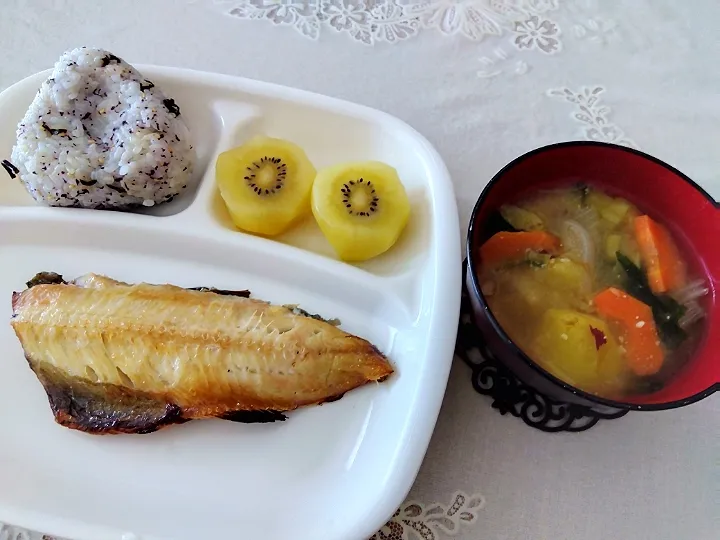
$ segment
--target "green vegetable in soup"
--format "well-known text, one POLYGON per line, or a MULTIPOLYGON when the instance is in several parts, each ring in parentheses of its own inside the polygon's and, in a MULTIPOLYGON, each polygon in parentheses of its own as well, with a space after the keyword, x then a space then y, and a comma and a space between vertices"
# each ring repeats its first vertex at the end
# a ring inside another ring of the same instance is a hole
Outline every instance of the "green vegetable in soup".
POLYGON ((605 242, 605 255, 608 262, 615 264, 617 263, 617 253, 620 252, 625 256, 636 266, 640 266, 640 255, 636 244, 632 238, 628 234, 612 233, 607 235, 605 242))
POLYGON ((614 225, 620 224, 627 216, 631 209, 631 205, 626 200, 615 198, 610 203, 600 210, 601 217, 614 225))
POLYGON ((536 214, 530 211, 520 207, 512 205, 505 205, 500 208, 500 212, 503 218, 513 227, 518 230, 524 231, 543 230, 545 229, 542 219, 536 214))
POLYGON ((614 198, 596 190, 590 190, 586 198, 588 204, 597 211, 598 215, 613 226, 619 225, 626 218, 633 207, 629 202, 621 198, 614 198))
POLYGON ((616 261, 616 254, 621 251, 620 246, 621 247, 622 238, 620 234, 609 234, 606 239, 606 245, 605 254, 609 261, 616 261))
POLYGON ((594 189, 590 189, 586 197, 587 204, 598 212, 598 214, 601 214, 603 210, 610 206, 613 202, 613 198, 609 196, 604 193, 594 189))
POLYGON ((641 267, 641 258, 639 248, 635 239, 632 234, 623 234, 621 240, 620 248, 619 251, 625 255, 633 262, 636 267, 641 267))
POLYGON ((650 288, 645 272, 625 255, 619 252, 615 255, 626 276, 626 289, 629 294, 651 307, 659 335, 665 346, 671 349, 675 349, 687 338, 687 334, 680 328, 679 322, 685 312, 685 308, 670 296, 666 295, 655 295, 650 288))

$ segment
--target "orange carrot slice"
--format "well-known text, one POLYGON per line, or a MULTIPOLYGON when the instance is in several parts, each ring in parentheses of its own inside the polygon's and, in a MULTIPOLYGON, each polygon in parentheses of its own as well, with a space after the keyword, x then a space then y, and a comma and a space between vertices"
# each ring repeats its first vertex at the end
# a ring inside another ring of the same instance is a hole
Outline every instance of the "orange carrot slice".
POLYGON ((666 229, 646 215, 635 217, 634 224, 635 234, 640 250, 641 258, 646 270, 650 286, 653 292, 657 294, 662 293, 682 287, 686 281, 686 272, 677 247, 666 229))
POLYGON ((626 356, 630 369, 638 375, 643 376, 655 374, 661 369, 664 359, 664 353, 662 349, 650 306, 645 304, 621 290, 611 287, 601 292, 595 297, 594 302, 599 314, 620 324, 624 330, 624 346, 626 350, 626 356))
POLYGON ((549 233, 542 231, 522 231, 518 232, 499 232, 494 235, 480 247, 480 255, 482 264, 492 266, 523 259, 529 251, 545 252, 554 255, 558 255, 561 244, 559 238, 549 233))

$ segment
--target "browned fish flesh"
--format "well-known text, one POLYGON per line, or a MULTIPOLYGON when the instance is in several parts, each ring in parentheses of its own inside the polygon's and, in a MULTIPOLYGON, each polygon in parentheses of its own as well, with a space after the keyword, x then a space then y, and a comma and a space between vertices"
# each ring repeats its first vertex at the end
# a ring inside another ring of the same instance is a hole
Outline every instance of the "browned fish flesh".
POLYGON ((242 422, 271 422, 286 419, 283 413, 303 406, 337 400, 345 393, 370 382, 381 382, 394 372, 386 357, 370 343, 298 308, 274 305, 251 298, 246 290, 237 292, 207 288, 185 289, 173 285, 129 284, 91 273, 68 283, 55 273, 41 273, 28 282, 28 289, 12 295, 12 326, 22 345, 28 363, 44 387, 57 422, 67 427, 97 434, 153 432, 165 426, 203 418, 220 418, 242 422))

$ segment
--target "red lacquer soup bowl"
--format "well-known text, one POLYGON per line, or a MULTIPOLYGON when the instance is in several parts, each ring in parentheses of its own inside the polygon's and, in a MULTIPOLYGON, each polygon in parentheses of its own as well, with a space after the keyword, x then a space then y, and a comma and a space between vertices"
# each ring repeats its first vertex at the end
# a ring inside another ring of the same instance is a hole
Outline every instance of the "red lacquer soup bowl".
POLYGON ((467 282, 476 324, 487 349, 528 385, 553 398, 592 407, 597 410, 621 409, 658 410, 683 406, 697 401, 720 389, 720 308, 716 297, 720 275, 720 205, 704 190, 681 172, 653 157, 632 149, 616 145, 583 141, 555 144, 532 151, 514 160, 494 176, 477 201, 470 222, 467 241, 468 263, 467 282), (628 396, 621 400, 606 399, 580 390, 555 377, 536 363, 513 343, 494 317, 482 292, 477 278, 479 267, 478 247, 488 238, 490 222, 502 204, 517 200, 538 190, 571 185, 580 182, 593 186, 611 195, 625 198, 660 221, 668 228, 683 250, 692 273, 704 277, 711 291, 702 300, 707 314, 703 323, 703 335, 691 359, 659 391, 628 396))

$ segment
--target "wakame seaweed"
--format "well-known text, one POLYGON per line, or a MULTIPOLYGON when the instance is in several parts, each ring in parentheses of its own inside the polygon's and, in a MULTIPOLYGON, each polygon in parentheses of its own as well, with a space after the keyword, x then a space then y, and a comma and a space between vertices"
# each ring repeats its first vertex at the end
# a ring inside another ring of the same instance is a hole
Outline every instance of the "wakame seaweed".
POLYGON ((670 349, 675 349, 687 338, 687 334, 679 325, 679 321, 686 311, 685 307, 668 295, 657 295, 652 292, 645 274, 641 268, 637 266, 626 256, 620 252, 616 252, 616 258, 626 274, 626 287, 627 293, 651 307, 653 315, 661 340, 670 349))

